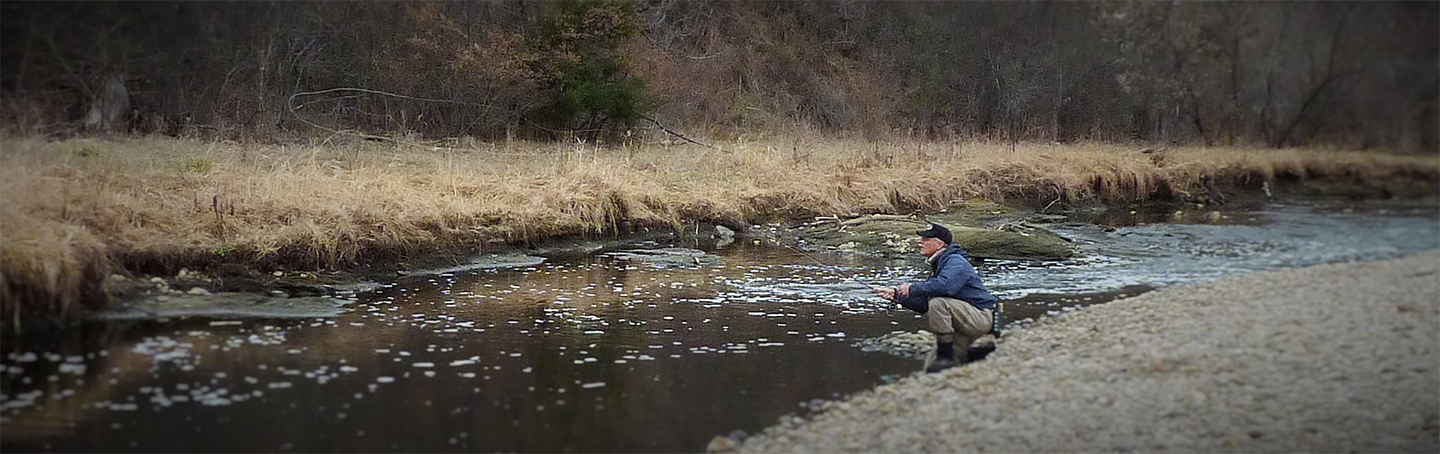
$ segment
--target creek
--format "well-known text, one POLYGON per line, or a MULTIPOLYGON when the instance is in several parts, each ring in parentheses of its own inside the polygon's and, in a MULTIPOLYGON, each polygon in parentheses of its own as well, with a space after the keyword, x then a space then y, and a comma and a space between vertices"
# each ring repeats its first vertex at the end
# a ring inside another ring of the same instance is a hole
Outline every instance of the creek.
MULTIPOLYGON (((630 243, 630 250, 679 246, 706 250, 692 260, 650 261, 641 254, 590 254, 504 268, 461 269, 403 277, 348 296, 345 313, 321 318, 178 318, 154 320, 90 320, 65 330, 22 336, 4 345, 0 365, 0 448, 4 451, 425 451, 674 452, 701 451, 712 437, 736 430, 755 432, 785 417, 803 416, 817 399, 837 399, 919 370, 919 360, 858 347, 862 340, 921 328, 919 316, 871 297, 863 282, 887 285, 923 277, 919 259, 890 261, 852 254, 800 253, 741 241, 727 246, 630 243)), ((991 291, 1004 301, 1006 321, 1037 319, 1157 288, 1267 269, 1387 257, 1440 247, 1440 201, 1353 201, 1318 199, 1234 206, 1218 212, 1161 207, 1144 210, 1085 211, 1043 218, 1042 226, 1071 239, 1084 255, 1064 262, 987 261, 978 265, 991 291)))

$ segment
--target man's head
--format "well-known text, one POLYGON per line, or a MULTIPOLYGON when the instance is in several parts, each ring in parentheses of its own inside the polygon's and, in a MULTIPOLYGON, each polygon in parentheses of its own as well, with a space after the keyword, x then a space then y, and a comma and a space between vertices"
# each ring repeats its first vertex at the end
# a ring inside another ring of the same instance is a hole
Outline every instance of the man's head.
POLYGON ((948 246, 953 240, 951 232, 946 228, 938 224, 931 223, 930 227, 924 230, 916 231, 916 234, 920 236, 919 249, 920 254, 928 257, 948 246))

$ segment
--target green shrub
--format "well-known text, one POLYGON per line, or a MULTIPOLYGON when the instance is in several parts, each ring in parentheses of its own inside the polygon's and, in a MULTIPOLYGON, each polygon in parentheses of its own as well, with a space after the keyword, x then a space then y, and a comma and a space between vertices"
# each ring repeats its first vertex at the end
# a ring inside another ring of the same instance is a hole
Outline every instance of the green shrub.
POLYGON ((536 64, 549 83, 548 100, 529 114, 550 129, 576 131, 587 137, 593 137, 615 126, 629 126, 644 113, 642 81, 626 72, 620 46, 638 32, 633 5, 627 2, 597 1, 568 1, 555 4, 542 20, 539 34, 535 38, 535 46, 543 50, 543 56, 536 64))

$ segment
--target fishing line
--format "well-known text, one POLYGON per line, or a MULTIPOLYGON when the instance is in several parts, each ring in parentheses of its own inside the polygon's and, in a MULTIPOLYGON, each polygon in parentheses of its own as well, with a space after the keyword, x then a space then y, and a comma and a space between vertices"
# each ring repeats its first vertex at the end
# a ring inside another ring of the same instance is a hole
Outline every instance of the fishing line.
MULTIPOLYGON (((832 266, 823 262, 822 262, 811 255, 794 247, 787 245, 783 246, 793 251, 811 261, 821 266, 827 267, 832 266)), ((846 276, 842 278, 845 279, 850 280, 863 285, 873 290, 877 290, 881 288, 861 280, 852 276, 846 276)))

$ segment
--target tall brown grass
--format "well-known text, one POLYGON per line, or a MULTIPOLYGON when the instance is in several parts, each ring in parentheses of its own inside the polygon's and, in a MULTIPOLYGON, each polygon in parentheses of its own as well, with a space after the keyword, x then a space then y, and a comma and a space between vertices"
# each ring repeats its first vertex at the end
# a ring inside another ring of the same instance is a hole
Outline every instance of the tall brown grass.
POLYGON ((1001 202, 1119 202, 1198 191, 1204 180, 1253 184, 1276 179, 1324 179, 1348 183, 1440 180, 1440 165, 1434 157, 1296 149, 1179 148, 1156 160, 1127 146, 904 142, 877 142, 799 138, 745 139, 723 144, 720 150, 652 145, 601 148, 586 144, 485 144, 465 149, 396 146, 369 142, 350 145, 250 145, 162 138, 51 141, 0 137, 0 300, 5 314, 74 314, 75 306, 104 303, 106 276, 114 272, 157 273, 235 263, 252 268, 323 269, 463 246, 490 247, 567 235, 607 233, 642 228, 677 228, 697 220, 735 225, 824 214, 937 210, 972 198, 1001 202))

